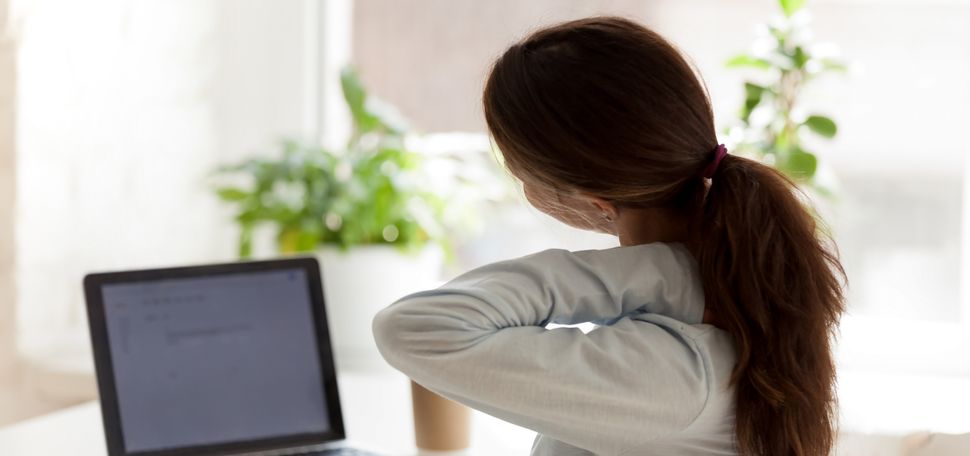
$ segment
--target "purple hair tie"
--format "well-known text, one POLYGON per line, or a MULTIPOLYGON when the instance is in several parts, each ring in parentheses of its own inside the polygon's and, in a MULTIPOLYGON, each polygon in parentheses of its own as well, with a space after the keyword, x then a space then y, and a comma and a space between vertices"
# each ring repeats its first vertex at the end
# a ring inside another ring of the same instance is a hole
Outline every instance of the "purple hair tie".
POLYGON ((715 150, 715 157, 711 163, 707 165, 702 172, 702 177, 707 178, 712 178, 717 169, 719 164, 723 158, 727 155, 727 150, 724 144, 719 144, 715 150))

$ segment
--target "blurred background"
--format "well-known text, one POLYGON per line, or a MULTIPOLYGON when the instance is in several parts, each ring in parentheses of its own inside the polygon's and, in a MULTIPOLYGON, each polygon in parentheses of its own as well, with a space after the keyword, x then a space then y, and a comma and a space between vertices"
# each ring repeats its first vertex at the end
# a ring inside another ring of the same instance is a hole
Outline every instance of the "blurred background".
POLYGON ((384 244, 422 256, 434 282, 479 265, 552 247, 574 250, 613 247, 616 239, 572 230, 531 209, 493 156, 481 112, 481 90, 488 67, 507 45, 543 24, 597 14, 618 14, 641 21, 670 39, 689 56, 706 81, 725 142, 792 166, 830 224, 849 276, 849 313, 844 319, 838 348, 844 443, 846 454, 893 454, 906 437, 922 431, 957 434, 970 432, 970 298, 965 282, 970 269, 970 200, 967 128, 970 123, 970 0, 811 0, 789 19, 775 0, 530 0, 291 0, 274 2, 253 0, 0 0, 4 32, 0 38, 0 427, 96 398, 81 282, 88 272, 223 261, 304 251, 347 263, 346 252, 384 244), (786 63, 773 60, 771 48, 780 32, 810 55, 798 66, 810 76, 790 113, 758 106, 786 63), (783 161, 756 133, 770 130, 780 115, 806 126, 801 146, 812 155, 810 165, 783 161), (326 205, 314 207, 308 176, 312 168, 349 188, 326 205), (362 203, 398 198, 409 209, 401 214, 362 203), (386 180, 355 180, 372 170, 386 180), (355 151, 384 161, 351 160, 355 151), (444 254, 423 254, 431 244, 444 254))

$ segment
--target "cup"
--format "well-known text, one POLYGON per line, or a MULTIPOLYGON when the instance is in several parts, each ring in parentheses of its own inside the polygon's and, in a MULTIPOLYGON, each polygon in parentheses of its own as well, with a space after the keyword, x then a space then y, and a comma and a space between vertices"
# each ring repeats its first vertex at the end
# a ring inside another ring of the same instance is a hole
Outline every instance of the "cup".
POLYGON ((419 449, 435 451, 455 451, 468 449, 470 441, 470 432, 471 412, 469 408, 432 392, 412 381, 411 386, 414 423, 416 445, 419 449))

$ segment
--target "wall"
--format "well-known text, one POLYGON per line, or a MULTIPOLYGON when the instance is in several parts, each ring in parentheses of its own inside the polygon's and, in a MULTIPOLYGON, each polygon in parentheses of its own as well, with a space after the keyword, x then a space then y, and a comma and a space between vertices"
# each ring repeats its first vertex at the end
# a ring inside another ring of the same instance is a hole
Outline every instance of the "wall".
MULTIPOLYGON (((228 209, 214 198, 212 171, 219 165, 259 154, 273 153, 277 140, 305 134, 306 95, 320 75, 304 66, 307 34, 304 12, 313 2, 268 3, 257 0, 227 0, 211 1, 35 0, 23 2, 18 12, 17 99, 16 263, 18 347, 28 361, 25 374, 32 389, 73 400, 94 397, 92 371, 81 284, 84 273, 97 271, 234 260, 237 231, 228 209)), ((5 136, 0 160, 11 160, 5 136)), ((0 209, 12 197, 0 192, 0 209)))
POLYGON ((417 127, 426 131, 484 131, 484 125, 480 110, 480 94, 489 63, 503 51, 505 46, 531 29, 549 23, 588 15, 611 13, 642 17, 652 10, 651 2, 628 0, 593 2, 578 0, 541 0, 524 2, 515 0, 475 1, 420 0, 405 2, 390 0, 355 0, 353 39, 353 60, 361 68, 363 80, 377 93, 400 107, 414 122, 417 127))
POLYGON ((14 129, 15 124, 14 107, 16 83, 16 75, 14 70, 15 46, 7 28, 9 6, 7 1, 0 0, 0 384, 13 375, 15 364, 15 300, 14 267, 15 250, 14 239, 16 163, 14 129))

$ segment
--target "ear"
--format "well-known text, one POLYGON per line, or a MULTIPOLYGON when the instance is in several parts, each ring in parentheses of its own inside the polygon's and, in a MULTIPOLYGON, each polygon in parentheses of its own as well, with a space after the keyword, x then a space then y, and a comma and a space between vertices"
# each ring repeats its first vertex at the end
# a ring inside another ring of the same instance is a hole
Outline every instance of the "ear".
POLYGON ((586 201, 594 207, 599 212, 605 215, 610 220, 616 220, 619 214, 618 208, 612 203, 602 198, 595 196, 583 194, 579 197, 586 201))

